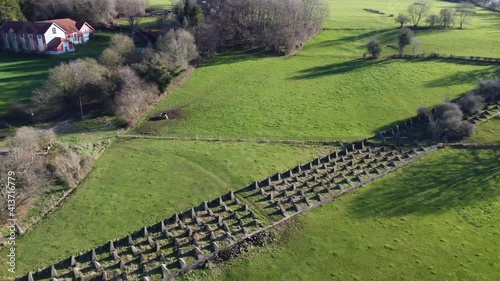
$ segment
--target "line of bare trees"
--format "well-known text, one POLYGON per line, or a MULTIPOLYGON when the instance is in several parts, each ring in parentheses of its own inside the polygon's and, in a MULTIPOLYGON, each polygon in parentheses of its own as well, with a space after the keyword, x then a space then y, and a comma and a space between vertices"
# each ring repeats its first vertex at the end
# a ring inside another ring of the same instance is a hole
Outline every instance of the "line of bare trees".
POLYGON ((44 20, 48 19, 69 17, 77 20, 86 21, 94 23, 103 22, 107 22, 117 17, 126 17, 133 28, 139 16, 143 15, 148 5, 147 0, 25 0, 20 2, 21 9, 28 20, 44 20))
POLYGON ((500 78, 496 77, 486 80, 480 81, 477 87, 473 90, 460 98, 454 102, 446 102, 437 106, 434 110, 426 107, 422 107, 417 110, 417 114, 422 118, 429 120, 427 131, 428 137, 434 140, 447 141, 455 141, 472 135, 475 129, 475 125, 465 120, 464 116, 470 116, 475 114, 487 104, 498 102, 500 101, 500 78))
POLYGON ((423 1, 419 2, 416 2, 408 6, 407 13, 401 13, 395 18, 395 22, 400 24, 401 29, 405 24, 410 23, 413 27, 417 27, 424 19, 429 28, 453 28, 457 23, 459 29, 463 29, 464 25, 470 24, 475 12, 475 5, 468 2, 462 2, 455 7, 451 8, 442 8, 439 12, 439 14, 432 14, 432 1, 423 1))
MULTIPOLYGON (((226 45, 236 45, 244 47, 263 48, 278 53, 290 53, 302 47, 304 43, 321 30, 322 24, 328 10, 325 0, 223 0, 203 1, 199 0, 196 5, 200 6, 204 14, 204 23, 216 29, 220 42, 226 45)), ((214 36, 214 31, 208 28, 214 36)))

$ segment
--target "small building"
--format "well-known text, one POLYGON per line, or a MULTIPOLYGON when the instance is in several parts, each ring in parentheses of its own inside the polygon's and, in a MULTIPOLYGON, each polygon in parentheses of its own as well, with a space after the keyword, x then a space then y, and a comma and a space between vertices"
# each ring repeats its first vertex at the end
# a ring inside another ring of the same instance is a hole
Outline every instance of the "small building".
POLYGON ((52 54, 60 54, 75 51, 75 45, 88 41, 94 30, 87 22, 79 23, 69 19, 58 19, 56 20, 32 22, 12 21, 5 22, 0 28, 0 44, 3 49, 16 52, 36 52, 52 54))
POLYGON ((74 44, 78 44, 87 42, 94 33, 94 28, 86 22, 77 22, 69 18, 60 19, 50 20, 44 21, 44 22, 56 24, 62 28, 66 31, 66 39, 74 44))

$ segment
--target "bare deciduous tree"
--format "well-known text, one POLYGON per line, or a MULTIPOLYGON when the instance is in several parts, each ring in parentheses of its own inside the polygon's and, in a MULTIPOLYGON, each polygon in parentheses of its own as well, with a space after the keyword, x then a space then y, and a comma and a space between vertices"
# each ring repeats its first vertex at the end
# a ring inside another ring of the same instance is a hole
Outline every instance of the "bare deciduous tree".
POLYGON ((406 46, 410 45, 411 43, 411 39, 412 39, 414 35, 411 29, 407 28, 402 28, 398 37, 398 46, 400 53, 401 56, 403 56, 406 46))
POLYGON ((130 125, 134 124, 159 98, 160 94, 156 87, 150 86, 140 79, 132 68, 126 66, 119 70, 117 74, 121 82, 120 89, 115 98, 114 110, 117 116, 130 125))
POLYGON ((475 7, 473 4, 466 2, 461 2, 463 3, 459 4, 456 10, 457 17, 459 22, 459 29, 463 29, 463 25, 465 24, 469 24, 471 21, 472 17, 475 13, 475 7))
POLYGON ((410 22, 410 18, 405 14, 401 13, 395 18, 395 22, 400 24, 400 28, 403 28, 404 24, 408 23, 410 22))
POLYGON ((454 20, 455 10, 451 8, 444 8, 440 10, 439 16, 439 20, 442 27, 446 29, 449 28, 453 27, 454 23, 454 20))
POLYGON ((412 23, 415 27, 419 25, 420 20, 426 16, 430 11, 432 7, 432 5, 430 1, 422 1, 420 2, 416 2, 412 4, 408 7, 408 11, 409 17, 412 23))
MULTIPOLYGON (((15 173, 16 196, 16 206, 18 207, 27 203, 35 196, 44 192, 48 185, 52 182, 52 178, 46 167, 48 161, 46 154, 52 144, 55 140, 55 134, 51 131, 37 130, 30 127, 21 127, 16 132, 13 138, 9 140, 7 148, 8 153, 0 155, 0 184, 2 192, 1 197, 7 196, 4 187, 8 184, 7 174, 10 170, 15 173)), ((1 207, 0 214, 0 220, 5 214, 5 210, 1 207)), ((4 197, 2 202, 6 202, 4 197)))
POLYGON ((373 39, 371 40, 370 40, 366 46, 367 50, 372 56, 372 58, 378 58, 381 52, 381 43, 379 40, 373 39))
POLYGON ((421 45, 421 40, 419 38, 415 37, 413 37, 413 39, 412 37, 410 41, 411 43, 412 49, 412 53, 413 55, 417 55, 418 53, 418 49, 421 45))
POLYGON ((104 101, 107 97, 107 87, 109 87, 107 78, 108 74, 108 69, 100 65, 93 59, 78 59, 67 63, 63 63, 49 71, 49 76, 43 87, 34 91, 32 100, 35 106, 42 115, 56 115, 68 110, 74 110, 82 115, 82 106, 89 102, 104 101))
POLYGON ((192 61, 198 57, 198 53, 194 37, 191 33, 184 29, 179 29, 175 31, 171 30, 164 35, 159 37, 156 43, 156 50, 160 53, 162 57, 165 57, 168 61, 167 65, 172 65, 181 70, 186 69, 191 61, 192 61))
POLYGON ((439 16, 438 15, 432 14, 433 15, 429 15, 426 19, 426 21, 430 28, 434 28, 435 27, 439 24, 440 20, 439 16))
POLYGON ((115 5, 118 16, 126 17, 129 23, 130 27, 132 31, 132 38, 134 37, 135 31, 137 27, 137 23, 140 17, 145 14, 145 11, 148 6, 147 0, 120 0, 115 5))

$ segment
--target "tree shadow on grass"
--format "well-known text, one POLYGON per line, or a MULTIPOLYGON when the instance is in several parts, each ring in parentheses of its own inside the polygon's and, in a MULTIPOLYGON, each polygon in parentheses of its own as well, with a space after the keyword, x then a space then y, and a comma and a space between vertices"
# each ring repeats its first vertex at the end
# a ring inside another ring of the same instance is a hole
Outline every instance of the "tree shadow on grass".
POLYGON ((350 72, 357 70, 361 68, 367 68, 371 67, 386 64, 390 62, 386 60, 371 60, 357 59, 344 62, 331 64, 309 68, 299 71, 297 75, 288 78, 293 80, 306 79, 310 79, 319 78, 325 76, 335 75, 350 72))
POLYGON ((445 87, 453 85, 457 85, 469 83, 476 83, 480 80, 496 76, 500 76, 500 68, 497 66, 493 66, 483 69, 474 70, 468 71, 458 71, 452 74, 433 80, 426 84, 426 87, 430 88, 439 87, 445 87))
POLYGON ((355 217, 366 218, 372 217, 387 218, 408 215, 426 215, 441 212, 452 208, 469 206, 481 202, 490 202, 497 199, 500 194, 500 168, 499 164, 500 152, 494 151, 479 154, 478 150, 469 150, 458 153, 454 151, 450 154, 441 153, 439 158, 424 162, 418 162, 400 172, 394 176, 372 187, 368 187, 367 190, 354 199, 351 211, 355 217))
MULTIPOLYGON (((320 47, 331 47, 343 45, 347 43, 357 42, 361 41, 366 43, 371 39, 376 39, 380 41, 384 44, 391 42, 396 40, 396 36, 399 31, 400 30, 392 28, 390 29, 378 29, 365 32, 348 36, 341 37, 337 39, 327 40, 322 41, 315 43, 307 44, 308 48, 320 47)), ((337 29, 340 31, 345 31, 350 33, 354 33, 357 31, 363 31, 363 29, 337 29)))
POLYGON ((214 66, 220 65, 231 64, 248 61, 253 61, 264 58, 269 57, 278 57, 280 56, 260 49, 248 49, 243 51, 239 50, 228 50, 218 54, 205 63, 199 66, 199 68, 214 66))

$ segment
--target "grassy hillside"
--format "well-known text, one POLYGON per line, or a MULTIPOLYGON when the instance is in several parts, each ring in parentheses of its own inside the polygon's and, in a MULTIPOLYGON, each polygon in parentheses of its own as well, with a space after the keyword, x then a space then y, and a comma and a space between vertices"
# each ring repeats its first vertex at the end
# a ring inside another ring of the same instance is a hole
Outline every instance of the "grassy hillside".
POLYGON ((483 124, 478 127, 476 132, 468 141, 477 143, 481 144, 494 145, 500 145, 500 116, 496 116, 498 117, 492 119, 488 122, 483 124))
MULTIPOLYGON (((265 145, 233 143, 180 142, 174 141, 133 140, 115 142, 97 162, 93 171, 67 203, 31 232, 17 241, 18 273, 48 265, 67 256, 90 248, 117 237, 121 237, 148 224, 154 223, 171 215, 177 211, 183 211, 206 200, 212 199, 231 190, 236 190, 248 184, 255 178, 262 178, 278 170, 283 170, 318 155, 325 148, 303 147, 295 147, 283 145, 265 145)), ((2 261, 5 256, 2 250, 0 257, 2 261)), ((6 272, 1 271, 0 275, 5 276, 6 272)))
MULTIPOLYGON (((385 45, 393 44, 397 30, 392 18, 364 12, 363 7, 396 14, 414 1, 363 1, 330 0, 330 18, 325 23, 325 30, 293 57, 274 57, 255 51, 222 53, 195 71, 191 79, 159 104, 149 115, 167 110, 174 119, 160 122, 143 121, 135 130, 163 135, 248 138, 301 139, 355 139, 368 136, 396 121, 414 115, 419 105, 433 105, 471 89, 478 79, 500 74, 499 67, 481 64, 434 61, 363 61, 364 45, 371 37, 383 40, 385 45)), ((492 279, 498 270, 498 228, 495 224, 499 217, 498 186, 499 179, 498 152, 475 152, 444 150, 416 165, 302 217, 283 242, 272 246, 266 254, 232 261, 214 278, 223 280, 286 279, 292 280, 357 279, 434 279, 492 279)), ((322 148, 259 144, 145 140, 115 142, 97 162, 94 169, 73 197, 34 230, 18 241, 18 273, 49 264, 72 253, 95 246, 223 193, 311 158, 322 148)), ((416 32, 423 42, 421 51, 460 55, 498 56, 500 14, 479 10, 473 25, 461 30, 416 32)), ((0 85, 11 93, 3 96, 4 104, 13 97, 28 98, 27 91, 40 84, 46 74, 46 61, 10 61, 12 71, 26 63, 24 70, 16 72, 0 70, 0 85), (30 73, 35 77, 19 85, 10 82, 20 81, 30 73)), ((436 2, 435 8, 452 5, 446 2, 436 2)), ((395 50, 385 47, 383 55, 393 54, 395 50)), ((494 140, 496 128, 486 137, 494 140)), ((0 262, 6 256, 1 251, 0 262)))
POLYGON ((282 241, 258 254, 251 253, 251 258, 238 258, 213 271, 215 275, 211 277, 207 270, 187 279, 232 280, 497 280, 500 269, 500 260, 497 254, 500 250, 498 223, 500 216, 500 170, 498 166, 500 151, 442 150, 405 169, 300 217, 290 229, 282 241))
MULTIPOLYGON (((361 60, 368 40, 375 38, 383 41, 383 55, 396 54, 395 50, 385 46, 395 44, 398 27, 393 18, 388 16, 406 10, 407 5, 415 1, 359 1, 331 0, 330 5, 330 16, 324 26, 324 30, 301 51, 291 58, 269 56, 255 51, 222 53, 198 69, 190 80, 153 109, 149 116, 168 110, 177 118, 163 122, 145 121, 137 127, 137 132, 153 132, 164 135, 224 137, 253 137, 283 139, 349 139, 370 136, 382 127, 398 120, 412 116, 420 105, 434 105, 448 98, 452 98, 472 88, 478 79, 500 74, 499 67, 466 62, 361 60), (365 12, 363 8, 377 9, 386 13, 384 16, 365 12)), ((479 9, 473 23, 464 30, 431 30, 415 32, 422 42, 420 52, 462 55, 499 56, 500 36, 496 36, 500 22, 500 14, 479 9)), ((434 5, 434 12, 453 4, 436 1, 434 5)))
POLYGON ((111 33, 103 32, 98 32, 88 43, 77 46, 75 53, 71 53, 46 57, 38 57, 30 55, 17 55, 4 52, 0 53, 0 90, 0 117, 8 111, 8 104, 15 101, 24 102, 29 101, 33 89, 40 86, 47 79, 49 69, 54 67, 61 63, 77 58, 91 57, 97 58, 108 43, 111 33))

